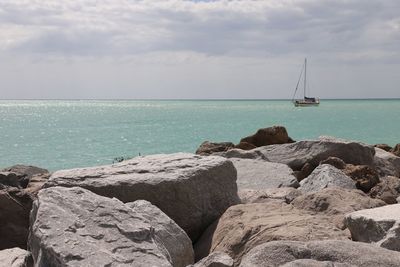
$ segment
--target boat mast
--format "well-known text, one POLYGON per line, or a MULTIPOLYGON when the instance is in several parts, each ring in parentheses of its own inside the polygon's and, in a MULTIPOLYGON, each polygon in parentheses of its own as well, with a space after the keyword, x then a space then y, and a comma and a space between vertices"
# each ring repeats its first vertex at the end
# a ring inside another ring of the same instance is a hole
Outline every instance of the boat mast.
POLYGON ((306 78, 307 64, 307 58, 305 58, 305 63, 304 67, 305 65, 304 70, 305 68, 304 75, 304 99, 306 96, 306 78))

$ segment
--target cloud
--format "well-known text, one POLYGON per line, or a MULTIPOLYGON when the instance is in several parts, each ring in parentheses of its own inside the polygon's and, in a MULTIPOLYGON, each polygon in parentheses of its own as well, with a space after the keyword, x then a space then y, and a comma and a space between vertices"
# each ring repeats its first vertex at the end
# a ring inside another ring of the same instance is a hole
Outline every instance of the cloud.
POLYGON ((358 61, 362 55, 370 55, 383 60, 392 59, 394 54, 399 60, 398 51, 400 36, 400 2, 396 0, 372 1, 352 0, 348 1, 334 0, 323 1, 311 0, 230 1, 226 0, 212 1, 143 0, 139 1, 117 0, 96 1, 92 0, 75 1, 31 0, 5 0, 0 3, 0 36, 0 50, 20 53, 65 56, 111 56, 120 57, 164 51, 168 52, 187 51, 214 56, 248 56, 252 57, 282 55, 294 53, 304 54, 337 55, 347 55, 358 54, 353 58, 358 61))

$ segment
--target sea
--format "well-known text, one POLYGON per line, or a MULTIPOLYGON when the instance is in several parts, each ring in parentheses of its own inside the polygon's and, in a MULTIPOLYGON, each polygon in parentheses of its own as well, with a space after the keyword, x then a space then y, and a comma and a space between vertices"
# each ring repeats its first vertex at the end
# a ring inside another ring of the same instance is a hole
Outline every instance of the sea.
POLYGON ((110 164, 121 158, 129 158, 153 154, 181 152, 194 152, 202 142, 207 140, 216 142, 229 141, 237 144, 241 138, 255 133, 258 129, 278 125, 285 126, 290 136, 295 140, 315 139, 321 136, 330 136, 372 144, 385 143, 393 146, 400 142, 400 99, 388 99, 384 100, 322 100, 319 107, 294 107, 289 100, 111 100, 0 100, 0 168, 18 164, 34 165, 53 171, 63 169, 110 164))

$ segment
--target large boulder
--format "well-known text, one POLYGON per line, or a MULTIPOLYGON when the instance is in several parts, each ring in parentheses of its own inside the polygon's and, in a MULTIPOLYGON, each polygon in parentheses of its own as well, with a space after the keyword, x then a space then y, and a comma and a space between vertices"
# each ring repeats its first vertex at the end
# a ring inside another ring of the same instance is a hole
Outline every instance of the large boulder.
POLYGON ((304 192, 315 192, 325 188, 334 187, 339 187, 349 189, 356 189, 355 182, 349 177, 340 170, 328 164, 324 164, 319 166, 306 178, 301 181, 299 189, 304 192))
MULTIPOLYGON (((138 205, 132 208, 118 200, 100 196, 82 188, 77 187, 73 188, 54 187, 42 190, 38 193, 38 197, 34 203, 31 215, 31 224, 29 240, 28 244, 34 260, 35 266, 172 266, 173 262, 171 255, 176 255, 177 249, 182 248, 182 255, 186 255, 185 249, 176 244, 172 251, 169 243, 164 240, 167 229, 161 234, 157 224, 157 219, 161 217, 162 225, 166 215, 161 215, 157 212, 156 216, 150 219, 145 218, 141 212, 145 210, 138 205)), ((186 266, 194 261, 188 261, 176 266, 186 266)), ((175 231, 169 235, 174 235, 175 231)))
POLYGON ((400 177, 400 157, 393 155, 393 154, 378 148, 375 148, 375 152, 374 163, 375 168, 378 172, 381 177, 388 176, 395 176, 400 177))
POLYGON ((262 160, 244 159, 234 158, 229 159, 232 161, 237 171, 237 184, 239 189, 263 189, 270 188, 289 187, 293 187, 297 188, 299 184, 291 169, 287 165, 283 164, 269 162, 262 160))
POLYGON ((344 229, 343 219, 346 214, 354 211, 384 206, 385 202, 381 200, 371 198, 360 190, 352 190, 336 187, 329 187, 316 192, 303 194, 295 198, 291 203, 294 206, 299 209, 307 210, 316 214, 323 214, 331 216, 332 220, 338 228, 344 229))
POLYGON ((28 237, 29 221, 29 215, 32 205, 33 197, 29 194, 18 188, 11 187, 0 190, 0 250, 3 249, 18 247, 25 249, 28 237))
POLYGON ((378 246, 392 250, 400 251, 400 204, 395 204, 377 208, 361 210, 346 215, 346 224, 351 233, 352 239, 356 241, 374 243, 378 246))
POLYGON ((212 143, 214 142, 204 141, 196 151, 195 153, 201 155, 210 155, 216 152, 222 152, 227 151, 230 149, 234 148, 236 146, 232 143, 230 142, 212 143))
POLYGON ((31 253, 25 250, 18 248, 12 248, 10 249, 1 250, 0 253, 0 266, 5 267, 30 267, 32 266, 32 262, 31 253))
POLYGON ((263 244, 256 247, 249 252, 243 259, 240 267, 261 267, 296 266, 309 267, 316 266, 320 267, 324 266, 329 267, 356 267, 354 266, 371 267, 381 266, 390 267, 398 267, 400 260, 400 253, 381 248, 368 244, 342 240, 327 240, 325 241, 295 242, 296 241, 276 241, 263 244))
POLYGON ((70 187, 77 186, 88 189, 102 196, 117 198, 123 202, 131 202, 141 199, 146 200, 157 206, 180 226, 194 242, 206 227, 223 214, 227 208, 240 202, 237 192, 236 177, 236 170, 231 161, 221 157, 209 156, 202 156, 184 153, 177 153, 168 155, 155 155, 143 157, 139 157, 116 164, 96 167, 57 171, 52 174, 45 187, 59 186, 70 187))
POLYGON ((250 136, 241 139, 239 143, 246 143, 254 145, 256 147, 265 146, 274 144, 278 144, 291 143, 294 141, 288 136, 288 134, 285 128, 286 127, 281 126, 275 126, 271 127, 260 129, 254 134, 250 136))
POLYGON ((349 232, 343 231, 335 226, 330 216, 323 215, 319 215, 303 210, 298 209, 291 205, 279 200, 271 200, 265 203, 243 204, 230 207, 219 220, 209 227, 195 245, 195 253, 197 260, 212 252, 218 251, 226 253, 234 259, 236 266, 240 263, 242 256, 257 245, 275 240, 296 240, 300 241, 330 239, 349 239, 349 232))
POLYGON ((171 219, 159 209, 146 200, 139 200, 134 202, 126 203, 126 205, 132 209, 135 214, 139 214, 145 218, 155 230, 156 243, 157 242, 164 245, 168 249, 169 259, 173 266, 176 267, 180 266, 185 267, 188 263, 192 263, 194 260, 194 254, 191 240, 183 230, 171 219))
POLYGON ((308 163, 314 166, 318 166, 320 162, 330 157, 336 157, 342 159, 345 163, 357 165, 372 165, 373 163, 375 151, 373 147, 362 143, 338 139, 330 137, 321 137, 317 140, 311 140, 299 141, 294 143, 275 145, 264 146, 248 151, 244 151, 237 149, 233 149, 226 152, 219 153, 219 155, 230 158, 234 157, 241 158, 263 159, 268 161, 286 164, 294 170, 301 170, 304 164, 308 163))

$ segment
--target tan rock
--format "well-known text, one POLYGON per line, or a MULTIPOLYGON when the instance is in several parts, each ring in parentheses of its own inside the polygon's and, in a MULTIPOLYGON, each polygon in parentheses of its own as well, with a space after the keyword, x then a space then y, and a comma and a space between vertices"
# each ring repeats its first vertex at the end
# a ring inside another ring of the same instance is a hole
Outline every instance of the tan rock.
POLYGON ((222 152, 227 151, 235 147, 233 143, 229 142, 213 143, 214 142, 204 141, 196 151, 195 154, 202 155, 210 155, 217 152, 222 152))
POLYGON ((244 138, 240 140, 241 143, 244 142, 251 144, 257 147, 275 144, 277 144, 292 143, 293 141, 288 135, 287 131, 286 131, 285 127, 281 126, 274 126, 272 127, 271 127, 260 129, 253 135, 244 138))

